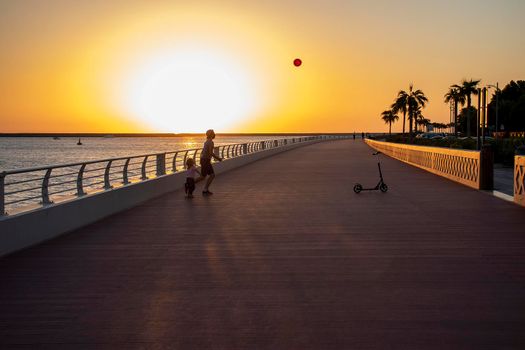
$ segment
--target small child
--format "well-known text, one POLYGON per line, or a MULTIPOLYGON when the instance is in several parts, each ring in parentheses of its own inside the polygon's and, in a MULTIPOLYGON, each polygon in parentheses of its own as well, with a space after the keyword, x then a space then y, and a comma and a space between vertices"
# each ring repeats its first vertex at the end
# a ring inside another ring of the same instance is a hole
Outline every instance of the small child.
POLYGON ((188 158, 186 161, 187 175, 186 179, 185 188, 186 198, 193 198, 193 194, 192 194, 195 189, 195 180, 196 174, 201 175, 201 174, 196 167, 193 158, 188 158))

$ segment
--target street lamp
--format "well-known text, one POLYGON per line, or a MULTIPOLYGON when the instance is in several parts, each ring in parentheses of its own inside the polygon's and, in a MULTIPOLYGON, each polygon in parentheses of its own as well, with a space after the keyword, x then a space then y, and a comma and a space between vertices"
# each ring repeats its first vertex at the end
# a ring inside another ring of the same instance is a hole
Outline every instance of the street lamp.
POLYGON ((477 122, 476 124, 477 128, 477 133, 476 131, 477 139, 477 150, 481 150, 481 145, 485 145, 485 130, 487 111, 487 86, 482 88, 478 88, 478 99, 477 122), (481 133, 481 141, 480 138, 480 131, 481 133), (481 124, 481 131, 480 128, 480 122, 481 124))
POLYGON ((501 91, 499 88, 499 84, 497 81, 496 85, 492 85, 492 84, 487 85, 487 88, 495 88, 496 90, 496 118, 495 116, 496 121, 495 125, 496 131, 495 137, 499 131, 498 117, 499 107, 499 95, 501 91))

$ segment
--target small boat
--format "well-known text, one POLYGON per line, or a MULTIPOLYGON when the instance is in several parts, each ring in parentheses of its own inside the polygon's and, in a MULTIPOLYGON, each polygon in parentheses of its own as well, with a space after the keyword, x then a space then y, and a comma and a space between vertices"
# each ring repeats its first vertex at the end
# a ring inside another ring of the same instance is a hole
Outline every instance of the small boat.
POLYGON ((82 144, 80 137, 77 143, 77 145, 82 145, 82 144))
POLYGON ((56 136, 52 138, 54 139, 52 140, 60 140, 60 137, 56 136))

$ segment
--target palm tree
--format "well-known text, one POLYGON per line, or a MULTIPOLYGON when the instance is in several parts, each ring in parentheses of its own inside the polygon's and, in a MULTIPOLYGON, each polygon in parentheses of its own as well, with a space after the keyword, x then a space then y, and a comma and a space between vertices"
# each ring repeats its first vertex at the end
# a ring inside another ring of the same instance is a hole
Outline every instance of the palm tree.
POLYGON ((419 126, 420 128, 421 126, 421 130, 423 130, 423 127, 431 122, 429 119, 425 118, 422 114, 422 108, 419 106, 417 106, 414 111, 414 124, 415 122, 414 128, 416 132, 420 130, 419 126))
POLYGON ((397 97, 393 104, 391 106, 392 112, 397 115, 397 113, 402 112, 403 114, 403 136, 405 133, 405 125, 406 115, 408 111, 408 101, 409 95, 406 91, 402 90, 401 89, 398 93, 397 97))
POLYGON ((386 124, 389 124, 389 135, 391 135, 391 125, 392 123, 397 121, 399 118, 392 110, 385 110, 385 111, 381 113, 382 119, 386 124))
POLYGON ((471 96, 472 94, 477 95, 478 91, 477 86, 481 80, 472 80, 468 81, 464 79, 461 84, 460 86, 456 85, 453 85, 453 87, 459 88, 461 93, 467 100, 467 135, 469 138, 471 133, 470 126, 470 118, 471 96))
POLYGON ((450 86, 449 91, 444 95, 444 99, 445 103, 453 103, 454 107, 454 131, 456 137, 457 135, 457 126, 458 108, 458 104, 464 105, 465 103, 465 96, 461 93, 460 88, 458 85, 454 85, 450 86))
POLYGON ((422 117, 424 118, 421 121, 421 125, 423 126, 427 126, 428 128, 428 124, 429 125, 433 122, 430 119, 422 117))
POLYGON ((432 125, 433 129, 436 130, 442 130, 442 126, 443 124, 437 122, 433 122, 429 124, 432 125))
POLYGON ((420 89, 414 91, 413 84, 409 84, 409 91, 400 90, 396 99, 392 105, 392 111, 396 114, 399 112, 403 112, 403 135, 405 132, 405 122, 406 114, 408 114, 409 124, 409 130, 410 138, 412 137, 413 123, 414 121, 414 129, 416 128, 415 123, 415 112, 418 107, 424 108, 426 103, 428 99, 420 89))
POLYGON ((455 123, 450 123, 445 125, 447 126, 445 127, 449 128, 449 133, 451 130, 451 128, 456 126, 455 123))
POLYGON ((412 138, 412 126, 414 122, 414 131, 417 126, 415 125, 417 114, 421 112, 420 109, 424 108, 429 99, 425 95, 420 89, 413 91, 413 84, 410 84, 409 88, 408 101, 407 105, 408 107, 409 129, 410 138, 412 138))

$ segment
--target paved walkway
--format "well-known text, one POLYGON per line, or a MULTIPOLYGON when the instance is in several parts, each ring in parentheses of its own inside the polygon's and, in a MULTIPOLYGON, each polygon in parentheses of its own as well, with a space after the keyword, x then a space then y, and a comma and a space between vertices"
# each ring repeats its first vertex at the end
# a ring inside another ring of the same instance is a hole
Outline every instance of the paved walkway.
POLYGON ((514 167, 503 167, 499 164, 495 164, 494 171, 494 190, 505 194, 509 196, 513 196, 514 194, 513 188, 514 184, 514 167))
POLYGON ((377 180, 376 159, 360 140, 321 143, 296 149, 219 176, 213 187, 215 196, 186 201, 181 192, 172 193, 62 237, 0 260, 0 348, 90 349, 166 349, 171 348, 274 349, 525 349, 525 209, 494 197, 438 177, 389 158, 382 158, 389 193, 372 192, 355 195, 351 189, 356 180, 370 186, 377 180))

